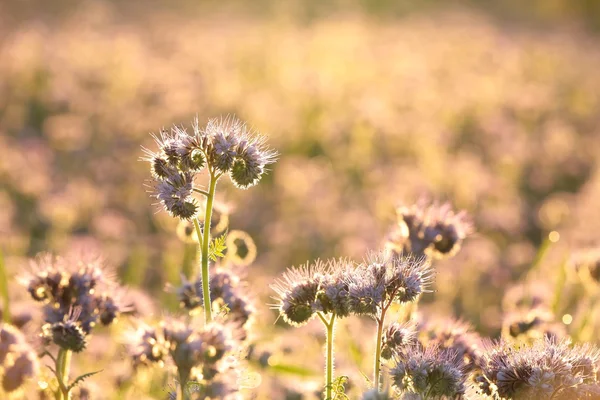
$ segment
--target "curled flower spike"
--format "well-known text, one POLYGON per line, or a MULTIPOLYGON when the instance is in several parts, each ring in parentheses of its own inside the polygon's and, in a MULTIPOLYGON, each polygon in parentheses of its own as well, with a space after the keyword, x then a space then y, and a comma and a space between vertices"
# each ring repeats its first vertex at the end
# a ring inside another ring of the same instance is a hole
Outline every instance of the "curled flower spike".
POLYGON ((365 262, 344 277, 348 286, 348 294, 351 313, 376 317, 393 302, 400 303, 416 302, 419 295, 427 291, 432 279, 432 270, 427 259, 394 254, 389 256, 383 253, 371 253, 365 262))
POLYGON ((85 349, 87 345, 87 337, 78 320, 81 314, 81 308, 77 307, 70 312, 68 317, 63 321, 45 324, 42 328, 42 337, 46 344, 53 343, 65 350, 69 350, 78 353, 85 349))
POLYGON ((312 264, 307 264, 297 268, 292 268, 285 272, 282 277, 272 287, 278 295, 275 299, 279 302, 273 306, 278 309, 285 322, 293 326, 299 326, 306 323, 315 316, 317 312, 328 313, 344 316, 348 315, 350 311, 348 300, 348 289, 344 277, 354 266, 349 262, 342 259, 325 262, 319 260, 312 264))
POLYGON ((458 252, 465 237, 472 232, 472 225, 465 211, 455 213, 448 203, 439 206, 435 204, 430 205, 422 201, 411 207, 402 206, 397 209, 398 225, 389 235, 386 246, 396 253, 405 252, 420 255, 429 255, 439 259, 453 256, 458 252))
POLYGON ((156 198, 168 213, 177 218, 188 220, 196 217, 200 206, 192 193, 197 189, 194 185, 194 178, 203 168, 208 168, 211 175, 218 177, 228 173, 231 180, 238 188, 246 189, 257 184, 266 171, 268 165, 273 164, 277 158, 277 153, 266 146, 266 138, 249 130, 245 124, 233 117, 218 119, 210 119, 205 129, 200 129, 197 118, 192 124, 192 134, 180 127, 173 127, 170 132, 164 130, 153 136, 158 147, 156 152, 146 149, 142 160, 149 162, 153 179, 152 196, 156 198))
POLYGON ((411 347, 416 344, 416 330, 414 325, 410 322, 403 323, 393 322, 386 329, 383 334, 382 343, 382 350, 381 357, 387 360, 392 358, 396 354, 400 354, 411 347))
POLYGON ((571 346, 570 342, 565 340, 542 339, 529 346, 516 347, 504 342, 487 345, 481 369, 481 375, 476 378, 482 394, 493 398, 512 399, 579 399, 596 398, 594 393, 598 393, 599 386, 598 377, 598 363, 600 352, 595 346, 588 344, 571 346))
POLYGON ((466 392, 466 376, 464 367, 453 352, 448 350, 441 350, 435 346, 424 349, 418 346, 414 346, 403 355, 396 357, 396 364, 390 371, 394 387, 402 394, 415 394, 424 399, 460 398, 466 392))

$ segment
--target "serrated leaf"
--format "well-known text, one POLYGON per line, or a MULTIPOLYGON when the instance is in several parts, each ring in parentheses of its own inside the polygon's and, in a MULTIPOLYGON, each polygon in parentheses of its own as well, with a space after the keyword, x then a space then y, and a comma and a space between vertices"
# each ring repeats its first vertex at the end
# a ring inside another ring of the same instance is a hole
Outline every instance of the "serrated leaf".
POLYGON ((209 246, 209 252, 208 256, 211 260, 215 261, 219 258, 225 257, 224 252, 226 249, 226 245, 227 231, 224 234, 217 238, 212 241, 209 246))
POLYGON ((99 370, 97 371, 83 374, 79 376, 68 386, 67 391, 69 392, 75 387, 86 379, 103 371, 99 370))

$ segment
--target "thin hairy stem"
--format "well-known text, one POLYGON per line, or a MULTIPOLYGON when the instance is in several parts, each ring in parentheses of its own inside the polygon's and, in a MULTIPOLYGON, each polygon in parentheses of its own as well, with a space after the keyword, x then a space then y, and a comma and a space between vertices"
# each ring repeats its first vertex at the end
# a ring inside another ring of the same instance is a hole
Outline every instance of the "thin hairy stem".
POLYGON ((210 175, 209 191, 206 197, 206 206, 203 231, 201 232, 198 219, 194 219, 194 223, 201 248, 201 270, 203 294, 203 300, 205 315, 205 321, 208 325, 212 320, 212 306, 210 294, 209 279, 209 254, 210 233, 212 213, 216 185, 219 175, 215 175, 212 171, 210 175))
POLYGON ((329 321, 322 313, 317 313, 318 316, 326 327, 326 383, 325 387, 326 393, 325 400, 333 400, 333 377, 334 355, 333 343, 334 339, 334 328, 336 316, 335 314, 332 314, 329 321))
POLYGON ((373 382, 376 388, 379 392, 381 383, 380 375, 381 363, 382 341, 383 328, 384 324, 385 316, 385 312, 382 312, 381 318, 376 320, 377 324, 377 328, 376 347, 374 363, 374 378, 373 382))

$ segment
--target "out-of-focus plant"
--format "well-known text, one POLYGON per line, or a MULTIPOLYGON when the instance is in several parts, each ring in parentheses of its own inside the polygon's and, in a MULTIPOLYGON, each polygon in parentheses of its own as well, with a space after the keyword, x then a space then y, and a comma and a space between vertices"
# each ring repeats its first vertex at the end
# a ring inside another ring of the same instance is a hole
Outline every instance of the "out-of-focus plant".
POLYGON ((43 305, 44 324, 41 328, 41 335, 45 347, 54 344, 59 348, 56 357, 47 349, 43 354, 50 357, 55 365, 51 369, 56 376, 58 387, 55 394, 58 400, 69 400, 72 389, 84 380, 98 372, 86 373, 70 382, 69 378, 72 355, 86 349, 90 335, 97 324, 106 326, 112 324, 127 307, 122 302, 122 296, 117 283, 100 258, 90 255, 64 257, 55 257, 49 254, 39 256, 30 263, 30 272, 21 279, 33 299, 43 305))

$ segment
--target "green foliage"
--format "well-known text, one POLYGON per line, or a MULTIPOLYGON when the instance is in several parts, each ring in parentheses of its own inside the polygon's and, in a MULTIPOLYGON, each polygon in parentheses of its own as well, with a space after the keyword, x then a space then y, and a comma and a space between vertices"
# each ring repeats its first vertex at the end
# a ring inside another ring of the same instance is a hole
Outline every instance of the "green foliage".
POLYGON ((81 383, 88 378, 101 372, 103 371, 101 370, 97 371, 83 374, 79 376, 68 386, 67 391, 69 392, 79 384, 81 383))
POLYGON ((345 386, 348 382, 349 380, 348 376, 340 376, 333 381, 332 386, 333 396, 333 400, 349 400, 349 397, 346 395, 345 390, 345 386))
POLYGON ((209 248, 208 258, 213 261, 217 261, 218 258, 222 258, 225 256, 224 252, 226 249, 226 245, 227 231, 224 234, 216 238, 210 243, 209 248))

